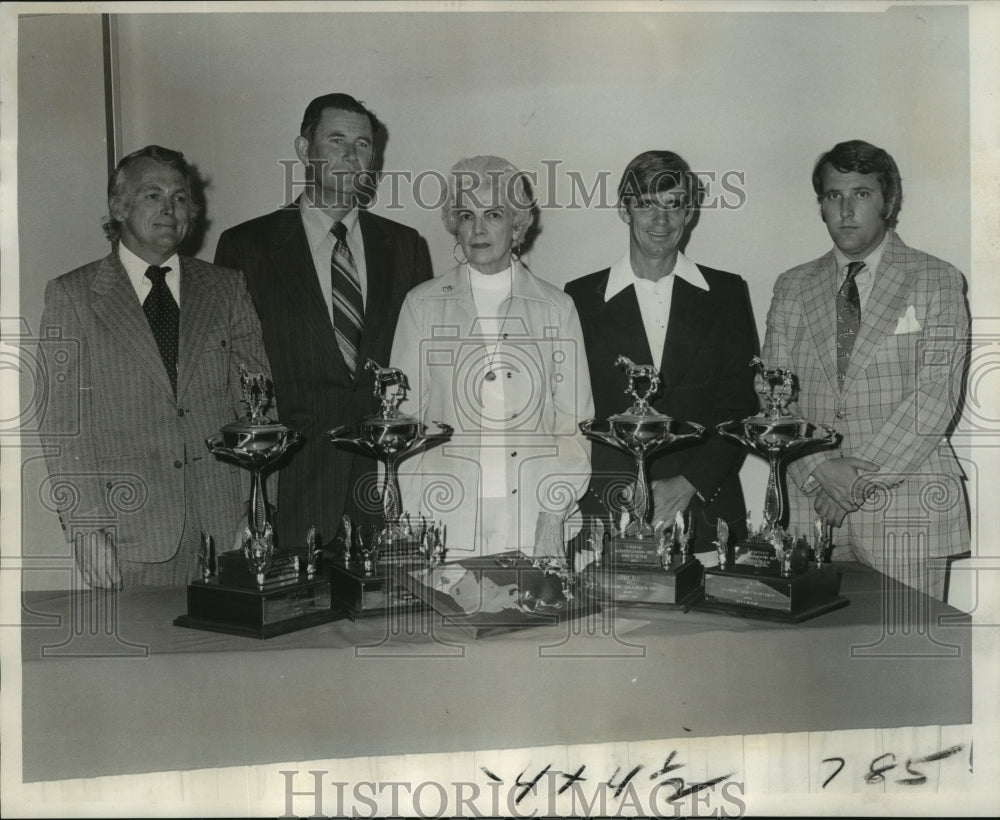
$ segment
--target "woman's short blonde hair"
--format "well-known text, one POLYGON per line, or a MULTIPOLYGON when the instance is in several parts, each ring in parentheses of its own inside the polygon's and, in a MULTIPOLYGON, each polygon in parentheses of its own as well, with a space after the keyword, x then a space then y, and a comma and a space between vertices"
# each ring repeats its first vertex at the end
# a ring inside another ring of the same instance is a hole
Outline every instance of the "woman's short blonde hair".
POLYGON ((535 202, 529 183, 528 175, 504 158, 490 155, 484 155, 459 160, 452 168, 447 179, 447 197, 442 208, 442 217, 446 230, 457 237, 458 225, 456 211, 463 207, 459 200, 467 198, 469 203, 474 201, 487 207, 502 205, 511 209, 513 213, 513 236, 516 243, 522 241, 533 219, 535 202), (485 184, 489 187, 496 202, 479 202, 473 193, 485 184))

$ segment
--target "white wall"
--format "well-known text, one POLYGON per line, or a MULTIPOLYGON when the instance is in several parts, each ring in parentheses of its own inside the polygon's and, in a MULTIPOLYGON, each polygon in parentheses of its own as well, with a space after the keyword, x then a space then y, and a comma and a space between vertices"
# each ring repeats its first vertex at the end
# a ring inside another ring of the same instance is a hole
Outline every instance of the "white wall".
MULTIPOLYGON (((18 33, 18 256, 20 263, 18 334, 37 339, 46 283, 52 278, 108 252, 109 246, 100 228, 100 217, 105 213, 107 174, 100 16, 94 15, 46 15, 21 18, 18 33)), ((45 507, 38 496, 46 470, 36 436, 24 435, 21 452, 21 516, 24 522, 19 553, 27 557, 24 586, 33 589, 69 586, 70 552, 56 516, 45 507), (68 569, 51 570, 57 564, 68 569)), ((36 430, 35 419, 45 381, 34 378, 38 372, 32 365, 36 346, 26 343, 20 356, 21 398, 17 421, 19 427, 36 430)), ((4 334, 14 331, 14 316, 5 312, 4 334)), ((5 498, 5 520, 11 520, 10 502, 17 496, 7 494, 5 498)), ((13 285, 17 278, 5 275, 4 286, 13 285)), ((14 545, 4 544, 12 556, 19 552, 14 545)), ((9 460, 13 451, 3 451, 9 460)))
MULTIPOLYGON (((281 159, 294 159, 292 144, 306 102, 323 92, 345 91, 369 103, 389 128, 386 169, 446 171, 460 156, 497 152, 542 178, 538 193, 543 203, 553 198, 542 161, 558 161, 556 199, 570 199, 569 170, 590 183, 605 171, 613 188, 628 159, 646 148, 673 148, 700 171, 745 173, 745 201, 739 209, 704 211, 687 250, 694 260, 739 273, 747 278, 761 336, 774 278, 789 266, 818 256, 830 247, 810 185, 811 166, 820 153, 842 139, 865 138, 892 151, 904 176, 904 201, 899 231, 905 241, 955 263, 970 277, 968 18, 964 7, 915 6, 832 13, 762 12, 749 3, 745 10, 712 13, 484 12, 272 14, 125 14, 119 16, 124 151, 154 142, 184 151, 210 178, 207 233, 200 255, 211 260, 222 229, 282 205, 288 198, 281 159)), ((558 285, 609 264, 626 248, 626 231, 611 208, 543 208, 539 238, 526 258, 534 271, 558 285)), ((65 269, 95 257, 95 222, 103 211, 103 180, 74 174, 59 203, 85 217, 44 238, 48 253, 65 260, 65 269)), ((417 228, 427 238, 437 271, 452 264, 452 242, 437 217, 404 195, 402 210, 389 210, 383 200, 375 209, 417 228)), ((763 466, 752 460, 745 471, 749 503, 760 508, 763 466)), ((51 131, 65 152, 73 152, 88 140, 57 123, 51 131)), ((89 62, 64 83, 92 87, 98 67, 89 62)), ((24 312, 38 311, 39 291, 25 294, 24 312)), ((49 205, 37 218, 46 225, 60 206, 49 205)), ((22 253, 23 275, 40 267, 22 253)), ((51 31, 57 47, 64 35, 51 31)))

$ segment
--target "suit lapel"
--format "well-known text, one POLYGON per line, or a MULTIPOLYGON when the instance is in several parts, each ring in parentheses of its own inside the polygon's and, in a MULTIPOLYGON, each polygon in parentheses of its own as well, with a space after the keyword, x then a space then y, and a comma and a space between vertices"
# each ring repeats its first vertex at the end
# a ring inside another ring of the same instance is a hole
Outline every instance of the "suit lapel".
MULTIPOLYGON (((390 241, 372 217, 364 211, 359 211, 358 216, 363 240, 367 281, 367 289, 364 320, 358 356, 355 380, 361 371, 375 342, 380 336, 387 317, 384 307, 388 302, 393 278, 392 249, 390 241)), ((379 365, 386 366, 388 362, 378 362, 379 365)))
POLYGON ((802 299, 803 309, 803 319, 808 327, 824 373, 833 392, 839 392, 836 356, 836 314, 837 268, 835 257, 832 251, 820 258, 803 287, 802 299))
MULTIPOLYGON (((336 338, 332 320, 326 308, 326 299, 313 261, 297 204, 292 204, 283 211, 272 241, 272 269, 283 272, 285 293, 289 299, 292 314, 285 320, 300 323, 320 348, 319 354, 339 376, 342 381, 349 381, 350 374, 336 338)), ((328 271, 323 281, 329 282, 328 271)))
POLYGON ((864 370, 882 339, 894 332, 896 322, 903 311, 912 273, 908 273, 897 262, 901 261, 902 255, 897 253, 894 239, 891 239, 875 277, 874 286, 862 310, 862 321, 845 378, 844 389, 848 389, 852 380, 864 370))
POLYGON ((659 365, 662 381, 662 396, 666 399, 677 384, 682 374, 690 371, 690 361, 695 352, 692 348, 699 340, 704 338, 706 329, 711 326, 713 317, 707 314, 707 301, 701 297, 709 293, 676 276, 674 278, 670 312, 662 359, 659 365))
POLYGON ((181 258, 181 295, 178 364, 178 376, 177 397, 181 397, 192 377, 203 346, 214 321, 220 302, 209 271, 198 259, 181 258))
POLYGON ((173 389, 145 314, 127 274, 116 253, 112 253, 103 260, 91 286, 94 297, 91 304, 92 309, 121 347, 123 352, 135 360, 135 366, 142 369, 172 397, 173 389))
POLYGON ((606 330, 604 337, 614 356, 623 355, 638 364, 652 363, 652 356, 644 328, 634 287, 630 286, 619 292, 608 301, 603 301, 609 274, 604 277, 596 295, 598 302, 597 316, 598 326, 606 330))

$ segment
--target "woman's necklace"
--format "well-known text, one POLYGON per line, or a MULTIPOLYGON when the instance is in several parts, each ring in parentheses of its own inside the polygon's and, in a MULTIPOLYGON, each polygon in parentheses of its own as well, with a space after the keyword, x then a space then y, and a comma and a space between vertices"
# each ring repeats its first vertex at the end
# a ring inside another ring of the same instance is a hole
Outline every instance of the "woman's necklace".
MULTIPOLYGON (((510 310, 513 299, 512 285, 514 272, 514 263, 512 258, 509 271, 509 279, 510 285, 505 312, 503 317, 497 330, 497 338, 492 350, 487 354, 486 361, 486 372, 483 378, 487 381, 495 381, 497 376, 494 370, 493 365, 502 342, 506 337, 504 329, 510 310)), ((470 286, 471 284, 471 271, 470 273, 470 286)))

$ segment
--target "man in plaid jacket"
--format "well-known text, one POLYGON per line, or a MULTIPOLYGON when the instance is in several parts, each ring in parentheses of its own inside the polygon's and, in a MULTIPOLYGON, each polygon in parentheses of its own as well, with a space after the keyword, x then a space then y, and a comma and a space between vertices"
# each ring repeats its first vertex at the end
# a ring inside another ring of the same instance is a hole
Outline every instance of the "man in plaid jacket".
POLYGON ((835 527, 834 542, 854 558, 914 588, 941 599, 944 591, 944 562, 929 560, 968 551, 970 535, 964 476, 946 436, 954 423, 963 389, 969 329, 964 276, 950 264, 905 245, 894 231, 902 197, 900 176, 893 158, 881 148, 856 140, 839 144, 819 158, 813 173, 813 184, 834 248, 820 258, 786 271, 776 282, 769 312, 762 357, 768 367, 790 368, 800 381, 799 410, 804 418, 833 426, 842 436, 840 449, 816 451, 790 463, 788 474, 790 529, 808 533, 817 515, 835 527), (853 310, 860 310, 860 322, 852 325, 843 305, 853 297, 853 310))

